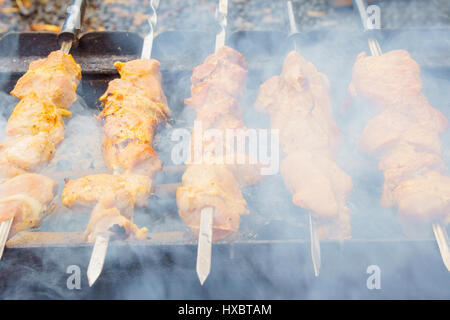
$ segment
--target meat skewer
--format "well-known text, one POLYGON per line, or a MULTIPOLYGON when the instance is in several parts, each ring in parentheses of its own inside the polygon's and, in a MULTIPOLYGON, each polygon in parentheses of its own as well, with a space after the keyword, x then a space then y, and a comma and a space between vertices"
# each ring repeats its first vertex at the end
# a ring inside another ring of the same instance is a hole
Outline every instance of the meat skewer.
POLYGON ((279 130, 280 142, 284 156, 281 163, 281 174, 287 188, 293 195, 294 204, 306 210, 310 214, 311 242, 311 248, 316 277, 319 273, 320 259, 319 239, 335 239, 342 240, 350 237, 350 217, 349 210, 346 204, 347 198, 352 188, 352 179, 335 163, 335 155, 338 149, 340 137, 340 132, 333 118, 329 90, 328 78, 317 71, 313 64, 305 60, 295 49, 289 53, 285 59, 281 74, 271 78, 260 86, 259 94, 255 104, 255 109, 270 114, 271 128, 279 130))
MULTIPOLYGON (((200 223, 197 253, 196 269, 197 275, 199 278, 201 285, 203 285, 211 271, 212 247, 214 214, 215 212, 214 207, 206 207, 201 210, 200 217, 200 223)), ((221 29, 216 37, 215 50, 216 54, 225 44, 226 40, 226 31, 228 8, 228 0, 219 0, 219 6, 216 12, 216 18, 220 25, 221 29)))
POLYGON ((19 231, 40 226, 44 217, 51 213, 51 203, 56 193, 56 183, 44 176, 29 173, 38 171, 44 167, 54 155, 56 146, 64 139, 64 123, 61 117, 70 116, 71 112, 67 110, 76 100, 76 90, 81 78, 81 70, 69 53, 71 45, 64 41, 61 50, 52 52, 47 58, 38 60, 31 63, 27 72, 20 78, 11 94, 20 99, 9 120, 6 129, 7 138, 2 142, 0 154, 0 175, 3 180, 10 179, 3 184, 12 188, 1 195, 0 234, 0 260, 7 240, 19 231), (33 193, 32 188, 42 188, 42 194, 53 195, 36 201, 38 194, 33 193), (12 196, 11 190, 17 193, 12 196))
MULTIPOLYGON (((89 176, 66 183, 63 195, 63 204, 68 207, 83 206, 94 207, 85 234, 86 241, 95 242, 87 273, 90 287, 94 284, 101 273, 111 235, 126 238, 145 239, 147 228, 139 228, 132 223, 134 206, 147 206, 147 200, 152 193, 152 180, 155 173, 161 169, 161 163, 152 147, 153 138, 158 124, 167 120, 170 114, 166 98, 161 86, 160 65, 158 61, 151 59, 153 24, 149 35, 143 43, 142 58, 124 63, 118 62, 114 63, 122 78, 111 81, 106 92, 100 99, 105 106, 98 117, 103 121, 103 158, 108 169, 112 171, 113 175, 106 174, 89 176)), ((152 2, 152 18, 148 20, 150 24, 156 23, 156 10, 157 2, 152 2)))
MULTIPOLYGON (((405 50, 396 50, 383 54, 377 40, 369 36, 369 46, 372 56, 368 58, 364 52, 359 55, 353 69, 353 77, 349 92, 354 96, 359 96, 375 104, 382 112, 370 121, 365 128, 360 141, 361 148, 367 153, 377 153, 380 159, 380 170, 384 171, 385 181, 382 198, 382 205, 390 207, 396 205, 403 216, 409 220, 418 220, 422 223, 431 221, 434 234, 445 266, 450 272, 450 257, 449 240, 443 221, 449 221, 449 209, 444 202, 450 195, 450 179, 442 174, 444 167, 440 153, 441 145, 438 134, 447 128, 448 122, 444 115, 430 105, 421 91, 420 68, 405 50)), ((367 30, 367 15, 366 11, 367 5, 364 0, 356 0, 356 5, 363 23, 364 29, 367 30)))
MULTIPOLYGON (((317 231, 317 227, 311 212, 308 213, 309 218, 310 240, 310 248, 314 271, 315 276, 318 277, 320 273, 321 263, 321 259, 320 240, 319 235, 317 231)), ((297 27, 293 9, 292 0, 287 2, 288 11, 288 15, 291 34, 290 35, 291 37, 299 33, 297 27)), ((294 50, 297 51, 297 45, 295 39, 293 42, 294 46, 294 50)))
POLYGON ((242 184, 254 183, 259 176, 252 166, 231 165, 225 162, 222 154, 217 154, 217 149, 224 146, 218 146, 216 140, 203 141, 203 137, 196 136, 196 124, 201 124, 204 130, 212 130, 223 133, 227 130, 246 130, 241 117, 242 111, 238 101, 242 94, 247 72, 247 66, 241 54, 224 44, 228 1, 220 1, 216 16, 223 30, 216 36, 216 49, 215 53, 206 58, 203 64, 194 69, 192 77, 191 97, 185 100, 186 105, 195 109, 196 117, 193 133, 191 137, 191 159, 186 162, 186 170, 182 178, 182 186, 177 189, 177 202, 180 218, 198 240, 197 264, 196 271, 202 286, 211 271, 211 258, 212 242, 224 239, 237 232, 240 224, 240 216, 248 213, 241 189, 242 184), (199 153, 202 159, 194 159, 199 153))

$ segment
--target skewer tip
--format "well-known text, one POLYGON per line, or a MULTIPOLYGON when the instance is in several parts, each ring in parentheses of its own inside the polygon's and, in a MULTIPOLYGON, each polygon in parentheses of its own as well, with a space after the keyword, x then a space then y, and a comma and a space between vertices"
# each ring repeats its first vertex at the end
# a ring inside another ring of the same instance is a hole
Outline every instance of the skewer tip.
POLYGON ((433 231, 437 242, 442 259, 443 262, 449 272, 450 272, 450 253, 448 236, 445 228, 442 224, 436 223, 434 223, 432 227, 433 227, 433 231))
POLYGON ((87 272, 88 281, 90 288, 94 284, 99 277, 102 272, 103 267, 107 251, 109 240, 109 236, 105 235, 99 235, 96 239, 89 264, 87 272))
POLYGON ((311 255, 314 269, 314 273, 315 277, 318 277, 320 273, 321 263, 321 258, 320 241, 315 223, 311 213, 309 213, 310 234, 311 250, 311 255))
POLYGON ((2 258, 4 250, 12 224, 14 218, 10 218, 10 219, 1 223, 0 224, 0 261, 2 258))
POLYGON ((211 207, 207 207, 201 210, 201 214, 199 236, 198 244, 197 259, 196 271, 201 284, 203 285, 210 273, 211 267, 212 243, 212 237, 213 221, 214 209, 211 207))

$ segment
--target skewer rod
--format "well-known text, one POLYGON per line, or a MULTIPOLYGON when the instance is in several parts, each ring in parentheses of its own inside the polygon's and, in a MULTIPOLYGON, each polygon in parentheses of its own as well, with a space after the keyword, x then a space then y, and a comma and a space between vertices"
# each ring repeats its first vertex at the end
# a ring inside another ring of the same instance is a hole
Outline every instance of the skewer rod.
POLYGON ((311 246, 311 253, 315 276, 318 277, 320 272, 321 264, 321 256, 320 241, 315 222, 313 217, 311 213, 309 213, 310 236, 311 246))
POLYGON ((210 273, 211 267, 212 243, 213 219, 214 212, 214 208, 210 207, 206 207, 201 210, 201 215, 198 245, 197 259, 196 270, 201 284, 202 286, 210 273))
POLYGON ((220 0, 218 9, 216 12, 216 18, 221 28, 220 32, 216 35, 215 52, 217 52, 220 48, 224 46, 226 41, 227 16, 228 12, 228 0, 220 0))
POLYGON ((61 51, 62 51, 67 54, 69 54, 70 51, 72 47, 72 41, 64 41, 66 42, 62 42, 61 47, 61 51))
POLYGON ((448 271, 450 272, 450 256, 449 241, 447 233, 445 228, 442 224, 438 223, 434 223, 432 227, 433 227, 433 231, 439 248, 442 259, 448 271))
POLYGON ((88 267, 87 275, 90 288, 94 284, 100 275, 102 271, 107 251, 109 243, 109 235, 100 235, 96 237, 96 238, 93 250, 90 261, 88 267))
POLYGON ((141 58, 144 59, 150 59, 151 57, 154 37, 154 33, 157 23, 157 9, 159 6, 159 0, 150 0, 151 15, 148 19, 148 21, 150 29, 149 33, 145 36, 141 53, 141 58))
MULTIPOLYGON (((313 263, 314 271, 315 276, 318 277, 320 272, 321 263, 321 259, 320 240, 318 234, 316 225, 312 214, 310 211, 309 215, 310 239, 311 258, 313 263)), ((287 2, 288 15, 290 30, 291 35, 298 33, 297 25, 295 19, 292 3, 292 0, 287 2)), ((294 50, 297 50, 296 42, 294 39, 294 50)))
POLYGON ((10 218, 9 220, 5 221, 0 224, 0 260, 1 260, 4 250, 8 237, 12 224, 14 218, 10 218))

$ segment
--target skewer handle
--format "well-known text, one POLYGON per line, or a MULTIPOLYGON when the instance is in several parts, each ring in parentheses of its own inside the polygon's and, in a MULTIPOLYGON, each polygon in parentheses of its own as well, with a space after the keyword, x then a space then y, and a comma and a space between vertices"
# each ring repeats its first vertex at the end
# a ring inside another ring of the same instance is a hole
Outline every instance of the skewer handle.
POLYGON ((84 18, 84 14, 86 9, 86 0, 73 0, 71 6, 67 8, 68 13, 65 20, 62 30, 58 35, 58 42, 61 47, 63 43, 76 43, 78 39, 78 36, 81 31, 83 18, 84 18))

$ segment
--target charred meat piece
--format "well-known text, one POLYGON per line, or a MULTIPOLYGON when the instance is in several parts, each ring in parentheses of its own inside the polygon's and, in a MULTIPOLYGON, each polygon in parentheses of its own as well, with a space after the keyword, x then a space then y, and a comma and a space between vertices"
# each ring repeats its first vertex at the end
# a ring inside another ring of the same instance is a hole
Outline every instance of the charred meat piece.
POLYGON ((281 147, 285 156, 281 164, 281 173, 286 186, 293 195, 294 204, 314 214, 318 218, 319 234, 320 238, 337 238, 342 239, 350 237, 350 219, 349 210, 346 204, 347 198, 352 188, 352 180, 336 163, 334 159, 340 140, 340 132, 333 118, 327 78, 316 70, 313 64, 307 61, 296 52, 292 51, 287 56, 284 62, 282 73, 268 80, 260 86, 259 94, 255 104, 256 110, 270 114, 271 128, 279 130, 281 147))

